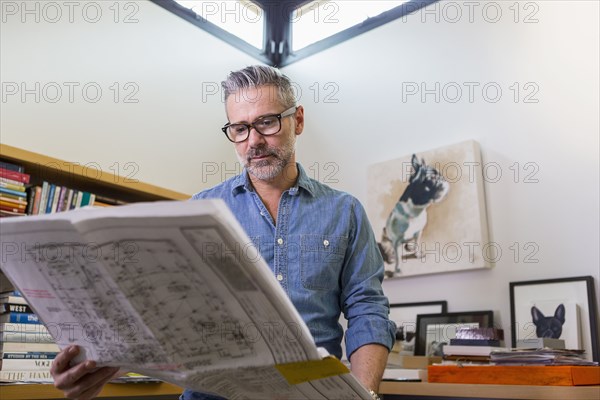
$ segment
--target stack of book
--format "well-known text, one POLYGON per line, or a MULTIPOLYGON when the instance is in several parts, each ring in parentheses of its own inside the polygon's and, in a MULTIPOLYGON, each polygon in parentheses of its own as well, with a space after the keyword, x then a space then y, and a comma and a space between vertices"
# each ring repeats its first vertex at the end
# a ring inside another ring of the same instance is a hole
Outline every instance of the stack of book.
POLYGON ((29 183, 30 179, 30 175, 26 174, 22 166, 2 161, 0 161, 0 217, 5 217, 25 215, 28 204, 25 184, 29 183))
POLYGON ((489 363, 493 352, 510 350, 504 346, 504 337, 502 329, 492 328, 459 328, 456 333, 456 337, 450 340, 450 345, 443 345, 443 358, 447 363, 460 362, 483 363, 489 363))
POLYGON ((18 291, 0 293, 0 351, 1 355, 0 366, 0 382, 14 381, 29 382, 48 382, 52 381, 50 370, 51 363, 59 351, 59 347, 54 342, 46 327, 41 324, 37 316, 32 310, 18 291))
POLYGON ((44 181, 41 185, 33 186, 29 189, 29 202, 30 206, 27 211, 28 215, 48 214, 58 212, 66 211, 86 206, 91 206, 95 204, 96 195, 92 193, 69 188, 44 181))

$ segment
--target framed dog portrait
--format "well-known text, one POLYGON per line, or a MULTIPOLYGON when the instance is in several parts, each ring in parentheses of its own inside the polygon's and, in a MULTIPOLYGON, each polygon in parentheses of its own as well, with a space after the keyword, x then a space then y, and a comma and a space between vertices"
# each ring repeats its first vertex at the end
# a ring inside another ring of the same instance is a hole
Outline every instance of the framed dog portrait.
POLYGON ((493 328, 493 311, 484 311, 460 312, 438 314, 426 314, 417 316, 415 355, 438 356, 442 355, 442 346, 449 343, 450 339, 456 338, 456 331, 460 328, 493 328))
POLYGON ((368 187, 367 212, 378 242, 379 249, 385 262, 385 278, 392 278, 491 267, 497 250, 488 242, 488 232, 483 182, 483 168, 479 146, 474 140, 433 150, 413 153, 398 159, 371 165, 368 171, 368 187))
POLYGON ((447 312, 447 301, 432 301, 428 302, 404 303, 391 304, 389 317, 391 321, 395 322, 396 326, 396 346, 398 346, 398 352, 403 355, 414 355, 416 339, 417 316, 423 314, 442 314, 447 312))
POLYGON ((511 326, 512 346, 516 347, 517 341, 542 337, 558 339, 564 339, 566 349, 584 350, 586 359, 599 362, 599 336, 597 320, 598 312, 596 304, 593 277, 589 276, 556 279, 515 282, 510 282, 511 326))

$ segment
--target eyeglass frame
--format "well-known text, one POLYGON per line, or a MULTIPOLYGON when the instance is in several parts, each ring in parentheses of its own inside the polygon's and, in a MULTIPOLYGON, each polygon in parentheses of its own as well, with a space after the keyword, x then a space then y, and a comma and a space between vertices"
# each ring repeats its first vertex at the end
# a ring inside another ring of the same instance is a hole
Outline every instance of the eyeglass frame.
POLYGON ((261 116, 257 118, 250 124, 244 123, 233 123, 233 124, 229 122, 222 127, 221 129, 225 135, 228 140, 233 143, 242 143, 247 140, 250 136, 250 132, 252 128, 258 133, 262 136, 272 136, 280 132, 282 127, 281 122, 283 118, 293 115, 299 109, 296 105, 289 108, 278 114, 269 114, 261 116), (254 125, 257 121, 267 117, 277 117, 279 124, 279 128, 275 133, 265 134, 259 131, 254 125), (245 139, 240 141, 235 141, 230 138, 227 133, 227 129, 233 125, 244 125, 247 129, 247 135, 245 139))

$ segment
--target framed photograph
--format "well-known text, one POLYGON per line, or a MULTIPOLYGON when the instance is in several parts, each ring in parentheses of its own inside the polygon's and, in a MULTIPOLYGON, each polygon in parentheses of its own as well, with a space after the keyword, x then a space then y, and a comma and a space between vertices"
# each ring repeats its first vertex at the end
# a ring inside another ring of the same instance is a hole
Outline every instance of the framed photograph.
POLYGON ((417 315, 416 339, 415 348, 415 355, 442 356, 442 348, 444 344, 448 344, 450 339, 455 338, 457 329, 464 327, 493 327, 493 311, 485 311, 459 312, 439 314, 425 314, 417 315))
POLYGON ((396 333, 396 343, 399 353, 405 355, 413 355, 415 350, 416 336, 417 316, 423 314, 441 314, 447 312, 447 301, 429 301, 431 302, 399 303, 390 305, 390 314, 389 318, 396 323, 397 328, 396 333))
POLYGON ((511 326, 512 346, 516 347, 517 341, 543 337, 564 339, 566 348, 584 350, 587 360, 599 361, 599 334, 597 324, 597 315, 593 276, 583 276, 544 280, 510 282, 511 326))

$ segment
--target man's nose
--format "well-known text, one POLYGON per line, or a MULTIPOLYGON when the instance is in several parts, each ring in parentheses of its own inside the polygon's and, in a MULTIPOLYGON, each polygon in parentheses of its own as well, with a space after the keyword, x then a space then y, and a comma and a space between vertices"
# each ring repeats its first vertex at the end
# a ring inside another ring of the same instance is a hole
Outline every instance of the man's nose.
POLYGON ((264 143, 265 139, 263 135, 262 135, 253 127, 251 127, 249 133, 248 141, 250 146, 254 147, 258 144, 264 143))

